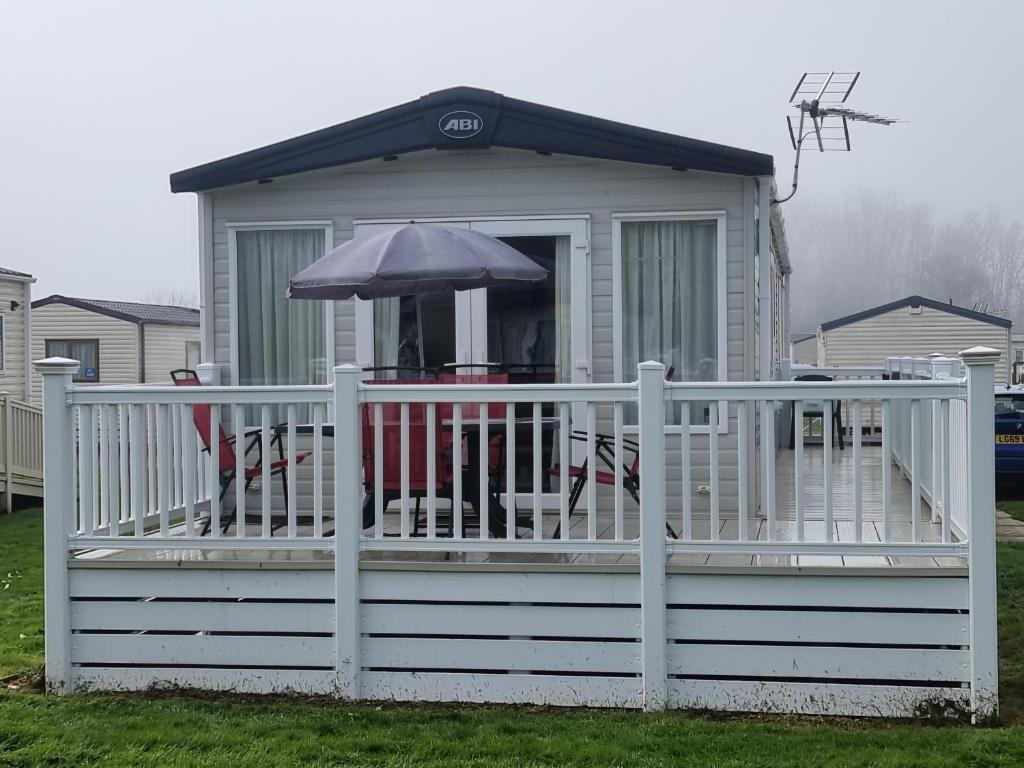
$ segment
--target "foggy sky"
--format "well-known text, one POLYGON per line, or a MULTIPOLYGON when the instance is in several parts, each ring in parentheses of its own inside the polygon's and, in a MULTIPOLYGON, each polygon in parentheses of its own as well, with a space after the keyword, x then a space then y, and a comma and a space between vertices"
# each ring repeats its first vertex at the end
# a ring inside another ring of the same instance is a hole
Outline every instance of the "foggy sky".
MULTIPOLYGON (((169 193, 168 173, 388 107, 446 87, 469 84, 549 105, 773 154, 781 189, 788 190, 793 160, 784 121, 794 80, 806 69, 859 69, 864 72, 849 105, 910 121, 894 127, 854 125, 853 153, 807 154, 801 167, 801 190, 785 210, 797 217, 801 203, 856 187, 892 189, 948 213, 994 207, 1007 216, 1021 219, 1018 190, 1024 169, 1019 143, 1024 106, 1021 94, 1023 5, 1015 2, 618 2, 332 2, 115 2, 0 2, 0 265, 34 273, 36 298, 53 292, 97 298, 141 299, 164 288, 197 291, 196 196, 169 193)), ((800 242, 792 240, 793 260, 799 270, 800 242)))

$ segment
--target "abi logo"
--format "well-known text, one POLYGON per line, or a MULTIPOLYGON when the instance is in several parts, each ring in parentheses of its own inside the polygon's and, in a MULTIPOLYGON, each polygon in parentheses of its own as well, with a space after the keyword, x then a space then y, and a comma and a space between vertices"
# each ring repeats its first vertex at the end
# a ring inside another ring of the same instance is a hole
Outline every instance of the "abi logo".
POLYGON ((483 129, 483 122, 481 117, 475 113, 468 111, 454 111, 446 114, 439 120, 438 126, 441 133, 449 138, 458 139, 465 139, 476 135, 483 129))

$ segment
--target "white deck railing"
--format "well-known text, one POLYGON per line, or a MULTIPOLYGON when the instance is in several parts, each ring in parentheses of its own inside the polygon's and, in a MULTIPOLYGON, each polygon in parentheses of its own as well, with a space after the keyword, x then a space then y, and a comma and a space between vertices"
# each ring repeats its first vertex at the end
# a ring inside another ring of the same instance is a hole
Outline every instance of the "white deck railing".
POLYGON ((963 555, 968 535, 966 380, 676 383, 664 381, 663 366, 642 364, 637 382, 626 384, 548 385, 408 384, 372 385, 353 366, 338 367, 335 386, 267 387, 75 386, 62 379, 53 385, 60 418, 54 438, 70 446, 62 481, 67 493, 71 548, 328 549, 340 514, 363 550, 612 553, 640 553, 642 530, 650 518, 665 532, 668 553, 963 555), (808 403, 829 412, 835 400, 848 405, 857 424, 866 402, 879 404, 883 456, 891 455, 910 480, 909 502, 896 503, 888 462, 870 465, 864 460, 861 430, 851 431, 852 476, 836 480, 832 421, 824 420, 821 458, 797 439, 790 468, 780 468, 775 443, 777 408, 788 403, 798 424, 808 403), (195 419, 222 426, 227 439, 221 450, 205 451, 195 419), (941 536, 930 529, 924 503, 941 524, 941 536), (384 445, 399 465, 386 468, 384 445), (631 472, 636 454, 642 456, 639 472, 631 472), (865 488, 881 490, 866 503, 865 488), (838 536, 840 522, 851 534, 838 536))

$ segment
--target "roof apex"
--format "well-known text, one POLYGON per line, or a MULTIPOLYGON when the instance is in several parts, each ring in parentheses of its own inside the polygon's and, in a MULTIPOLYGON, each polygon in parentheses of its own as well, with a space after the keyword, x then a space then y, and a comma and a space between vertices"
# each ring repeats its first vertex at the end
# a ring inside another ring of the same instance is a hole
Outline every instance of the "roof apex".
POLYGON ((426 94, 420 98, 320 130, 171 174, 171 192, 201 191, 429 149, 481 149, 499 147, 749 176, 767 176, 773 174, 773 160, 771 156, 510 98, 496 92, 467 86, 457 86, 426 94), (450 122, 456 114, 467 122, 464 126, 450 122))
POLYGON ((822 331, 827 331, 902 308, 923 306, 1006 328, 1010 328, 1013 322, 1009 319, 917 295, 912 295, 895 301, 822 323, 820 327, 822 331))

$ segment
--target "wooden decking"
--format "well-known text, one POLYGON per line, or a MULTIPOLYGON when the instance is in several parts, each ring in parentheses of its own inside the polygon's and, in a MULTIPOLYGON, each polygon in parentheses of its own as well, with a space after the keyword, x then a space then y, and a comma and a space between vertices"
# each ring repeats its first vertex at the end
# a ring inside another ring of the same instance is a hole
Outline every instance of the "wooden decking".
MULTIPOLYGON (((674 554, 669 561, 670 566, 794 566, 801 567, 930 568, 966 565, 962 558, 866 556, 691 554, 674 554)), ((895 540, 908 541, 911 528, 911 486, 895 466, 883 467, 881 447, 867 444, 862 448, 862 542, 882 541, 882 471, 889 471, 892 479, 892 529, 895 540)), ((410 552, 406 551, 363 552, 363 562, 499 564, 637 565, 636 555, 410 552)), ((328 551, 162 550, 95 551, 81 554, 80 559, 98 560, 202 561, 253 565, 278 561, 311 563, 332 561, 334 555, 328 551)), ((792 542, 797 540, 794 451, 783 450, 778 453, 776 477, 776 521, 773 536, 769 537, 769 522, 761 515, 749 520, 748 540, 792 542)), ((833 450, 833 539, 838 542, 856 542, 853 506, 854 467, 852 450, 833 450)), ((808 445, 804 451, 803 464, 805 541, 824 541, 823 447, 808 445)), ((931 521, 930 508, 922 500, 919 532, 923 541, 941 541, 941 528, 931 521)), ((731 515, 720 522, 719 540, 738 540, 739 521, 731 515)), ((614 520, 603 509, 597 520, 598 538, 614 538, 614 520)), ((624 524, 624 537, 637 537, 639 521, 635 508, 628 504, 624 524)), ((587 514, 578 512, 571 521, 570 538, 577 539, 586 537, 587 514)), ((553 538, 558 524, 558 510, 545 510, 543 517, 544 538, 553 538)), ((693 520, 693 538, 710 539, 710 521, 704 516, 693 520)), ((385 533, 396 535, 400 527, 395 504, 386 514, 385 533)), ((670 509, 668 520, 675 530, 680 530, 681 522, 670 509)), ((311 531, 300 525, 298 535, 307 537, 311 531)), ((227 530, 228 537, 236 531, 233 526, 227 530)))

